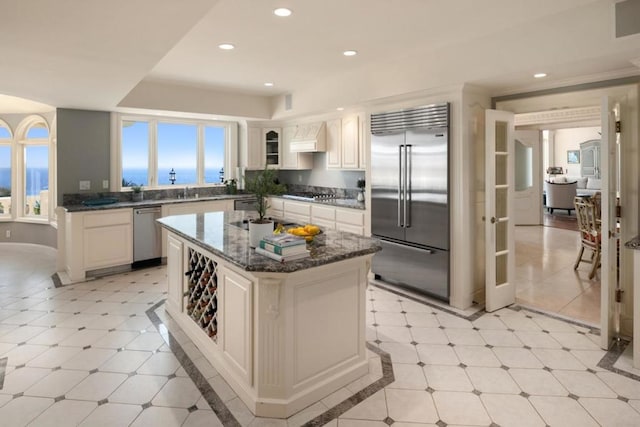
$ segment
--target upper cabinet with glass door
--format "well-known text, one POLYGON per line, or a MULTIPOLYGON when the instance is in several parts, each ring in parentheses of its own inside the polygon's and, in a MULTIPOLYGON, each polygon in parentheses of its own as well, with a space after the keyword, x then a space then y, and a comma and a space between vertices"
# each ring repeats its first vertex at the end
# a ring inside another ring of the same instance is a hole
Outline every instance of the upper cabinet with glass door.
POLYGON ((274 168, 279 168, 281 165, 281 150, 282 130, 279 128, 267 128, 263 130, 263 141, 265 149, 265 158, 267 167, 274 168))

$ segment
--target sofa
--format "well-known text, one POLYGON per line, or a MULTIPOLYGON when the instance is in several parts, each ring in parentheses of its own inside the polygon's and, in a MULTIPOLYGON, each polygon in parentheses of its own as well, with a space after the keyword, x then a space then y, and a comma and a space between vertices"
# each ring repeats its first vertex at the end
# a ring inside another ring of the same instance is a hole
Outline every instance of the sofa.
POLYGON ((592 196, 596 193, 601 191, 601 179, 597 179, 592 177, 566 176, 558 176, 549 180, 550 182, 557 183, 566 183, 575 182, 577 183, 576 190, 576 195, 583 196, 592 196))

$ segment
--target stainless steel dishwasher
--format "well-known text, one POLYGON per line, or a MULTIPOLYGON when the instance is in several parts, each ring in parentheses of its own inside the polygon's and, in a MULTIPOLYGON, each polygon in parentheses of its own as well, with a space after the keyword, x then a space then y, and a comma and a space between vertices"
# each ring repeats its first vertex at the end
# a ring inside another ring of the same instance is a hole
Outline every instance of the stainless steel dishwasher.
POLYGON ((151 207, 149 208, 142 208, 134 209, 134 218, 133 222, 134 230, 134 263, 154 259, 160 259, 162 254, 161 237, 161 229, 156 220, 160 217, 161 207, 151 207))

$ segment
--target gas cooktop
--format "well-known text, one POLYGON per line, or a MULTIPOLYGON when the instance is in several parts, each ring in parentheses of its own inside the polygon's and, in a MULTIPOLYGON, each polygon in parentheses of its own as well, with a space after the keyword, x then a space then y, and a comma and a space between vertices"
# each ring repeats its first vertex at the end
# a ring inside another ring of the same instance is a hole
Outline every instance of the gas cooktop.
POLYGON ((329 200, 335 199, 338 197, 334 194, 325 194, 309 192, 298 192, 294 193, 282 195, 283 198, 306 201, 329 200))

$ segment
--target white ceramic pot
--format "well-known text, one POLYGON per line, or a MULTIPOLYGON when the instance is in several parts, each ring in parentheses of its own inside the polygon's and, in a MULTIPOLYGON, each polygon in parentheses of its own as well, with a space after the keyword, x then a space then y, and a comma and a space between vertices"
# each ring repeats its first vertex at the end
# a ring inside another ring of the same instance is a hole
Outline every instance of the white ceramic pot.
POLYGON ((249 220, 249 237, 250 247, 254 248, 258 246, 261 239, 265 236, 273 233, 274 228, 273 225, 273 220, 265 223, 256 223, 249 220))

